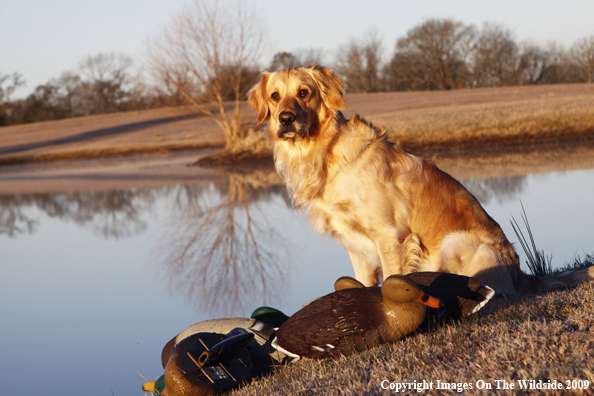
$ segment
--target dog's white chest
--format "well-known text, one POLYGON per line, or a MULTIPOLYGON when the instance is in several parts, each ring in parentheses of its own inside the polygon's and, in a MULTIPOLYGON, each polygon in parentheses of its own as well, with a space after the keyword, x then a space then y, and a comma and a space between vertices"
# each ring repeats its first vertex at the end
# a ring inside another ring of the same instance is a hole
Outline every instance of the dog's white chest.
POLYGON ((342 245, 349 251, 360 256, 365 256, 369 262, 379 260, 379 257, 376 245, 373 240, 369 238, 369 231, 365 225, 355 216, 356 211, 344 202, 338 201, 329 203, 322 200, 314 200, 309 207, 309 215, 316 230, 322 234, 331 235, 342 245))

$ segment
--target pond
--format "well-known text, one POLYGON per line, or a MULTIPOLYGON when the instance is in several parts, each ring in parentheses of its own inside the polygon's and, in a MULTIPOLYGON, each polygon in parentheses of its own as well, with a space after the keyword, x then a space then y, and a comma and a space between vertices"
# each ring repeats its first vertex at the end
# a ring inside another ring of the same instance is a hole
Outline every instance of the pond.
MULTIPOLYGON (((230 173, 214 181, 158 188, 96 192, 0 195, 0 263, 3 285, 0 295, 1 338, 0 351, 4 395, 142 395, 143 376, 154 381, 162 372, 159 353, 166 342, 184 328, 204 319, 235 316, 248 317, 255 308, 264 305, 274 306, 291 315, 310 299, 330 292, 335 279, 353 273, 347 253, 336 242, 312 232, 304 215, 292 209, 284 188, 267 170, 246 175, 230 173)), ((553 266, 560 266, 577 255, 594 252, 593 226, 594 222, 594 148, 587 145, 522 148, 495 153, 459 153, 438 156, 437 163, 461 181, 473 192, 513 242, 518 242, 509 222, 513 216, 522 226, 521 215, 523 204, 538 247, 553 257, 553 266)), ((523 263, 526 258, 516 243, 523 263)))

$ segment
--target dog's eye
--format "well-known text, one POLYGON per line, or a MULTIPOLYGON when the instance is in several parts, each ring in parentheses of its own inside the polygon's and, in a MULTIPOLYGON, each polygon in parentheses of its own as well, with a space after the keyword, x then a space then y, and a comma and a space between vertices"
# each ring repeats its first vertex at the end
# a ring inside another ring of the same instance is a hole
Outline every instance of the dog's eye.
POLYGON ((271 99, 274 101, 278 101, 280 98, 280 94, 279 96, 278 92, 274 92, 273 94, 272 92, 271 99))
POLYGON ((304 98, 307 97, 308 93, 309 93, 308 90, 304 89, 300 89, 302 90, 299 90, 298 94, 300 98, 304 98))

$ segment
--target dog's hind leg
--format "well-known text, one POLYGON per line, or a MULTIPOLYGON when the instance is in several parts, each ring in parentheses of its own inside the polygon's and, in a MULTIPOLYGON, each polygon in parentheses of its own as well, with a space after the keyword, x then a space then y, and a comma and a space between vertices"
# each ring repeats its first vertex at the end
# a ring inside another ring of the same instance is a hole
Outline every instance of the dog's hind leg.
POLYGON ((372 265, 367 262, 368 261, 363 260, 358 256, 350 251, 348 251, 352 264, 354 270, 355 278, 366 286, 377 286, 379 283, 381 272, 381 267, 372 265))
MULTIPOLYGON (((440 271, 477 278, 487 285, 494 289, 497 294, 515 295, 517 291, 514 284, 513 273, 514 272, 522 272, 516 266, 506 264, 500 254, 494 249, 492 245, 483 241, 478 235, 468 232, 458 232, 448 235, 442 242, 441 249, 439 253, 440 271)), ((518 277, 525 274, 517 273, 518 277)))
POLYGON ((413 272, 417 272, 421 269, 423 260, 423 251, 420 240, 417 234, 409 233, 403 240, 395 236, 385 236, 377 240, 376 244, 381 260, 381 267, 384 279, 391 275, 400 274, 407 274, 413 272))

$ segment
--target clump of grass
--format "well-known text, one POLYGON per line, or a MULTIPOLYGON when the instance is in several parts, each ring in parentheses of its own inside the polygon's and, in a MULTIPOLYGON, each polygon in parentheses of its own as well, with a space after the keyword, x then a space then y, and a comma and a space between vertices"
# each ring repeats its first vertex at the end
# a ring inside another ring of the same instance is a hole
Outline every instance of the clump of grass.
POLYGON ((248 130, 246 137, 231 146, 207 156, 203 157, 196 162, 195 165, 206 166, 215 166, 238 165, 245 163, 254 163, 267 162, 272 163, 272 144, 269 138, 266 136, 266 132, 261 129, 252 128, 248 130))
POLYGON ((552 254, 549 256, 545 255, 544 250, 538 250, 531 230, 523 204, 521 202, 522 210, 521 216, 527 230, 530 241, 529 244, 514 217, 513 216, 510 222, 516 235, 527 257, 526 265, 527 264, 532 274, 538 276, 548 276, 553 274, 552 263, 552 254))
POLYGON ((585 254, 584 259, 579 256, 574 257, 572 261, 565 263, 566 264, 555 271, 560 273, 565 271, 576 270, 580 270, 594 265, 594 253, 592 254, 585 254))
POLYGON ((523 204, 521 202, 522 210, 521 216, 528 234, 529 242, 527 240, 521 230, 517 222, 513 216, 510 222, 519 241, 527 257, 526 263, 533 275, 540 276, 554 276, 566 271, 581 270, 594 265, 594 254, 587 254, 582 258, 579 256, 574 257, 572 261, 567 262, 563 267, 552 269, 552 254, 549 256, 545 254, 544 250, 539 250, 536 245, 527 217, 523 204))

